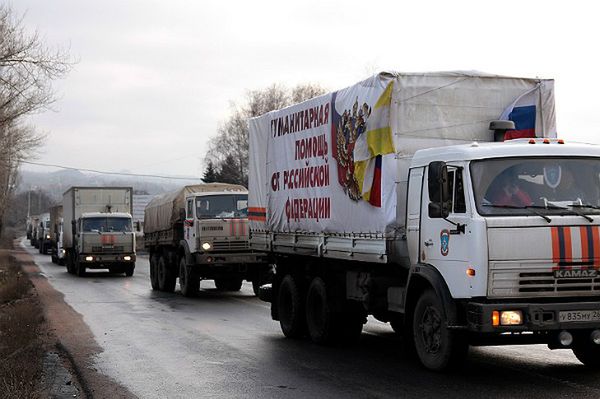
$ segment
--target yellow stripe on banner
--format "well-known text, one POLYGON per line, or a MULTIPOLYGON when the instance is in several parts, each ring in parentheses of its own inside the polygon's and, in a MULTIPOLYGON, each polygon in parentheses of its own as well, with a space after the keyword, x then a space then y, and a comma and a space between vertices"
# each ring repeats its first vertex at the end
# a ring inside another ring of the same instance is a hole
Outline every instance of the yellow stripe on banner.
POLYGON ((371 130, 366 132, 367 138, 367 144, 370 152, 372 156, 389 154, 395 152, 394 144, 393 143, 391 127, 387 126, 382 128, 371 130))
POLYGON ((362 193, 363 188, 364 180, 369 162, 369 160, 365 160, 363 161, 355 161, 354 166, 354 175, 358 183, 360 192, 362 193))
POLYGON ((375 105, 374 104, 374 109, 376 109, 385 106, 390 106, 391 104, 392 95, 393 87, 393 81, 388 84, 388 85, 385 90, 379 98, 375 105))

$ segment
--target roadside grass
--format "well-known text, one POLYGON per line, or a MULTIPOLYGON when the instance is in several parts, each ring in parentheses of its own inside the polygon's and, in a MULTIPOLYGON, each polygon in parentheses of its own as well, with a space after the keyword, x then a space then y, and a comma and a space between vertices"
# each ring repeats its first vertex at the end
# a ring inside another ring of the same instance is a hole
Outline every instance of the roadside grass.
POLYGON ((0 399, 11 398, 40 398, 39 383, 45 351, 43 337, 45 333, 43 311, 30 282, 15 259, 6 253, 0 253, 0 399))

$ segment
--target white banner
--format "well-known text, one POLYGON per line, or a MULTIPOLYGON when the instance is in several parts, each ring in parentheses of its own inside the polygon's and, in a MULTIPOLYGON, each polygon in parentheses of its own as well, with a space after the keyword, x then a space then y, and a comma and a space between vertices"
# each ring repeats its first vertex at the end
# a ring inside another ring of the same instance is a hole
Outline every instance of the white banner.
MULTIPOLYGON (((270 134, 253 135, 265 137, 267 150, 266 177, 268 181, 266 211, 266 229, 272 231, 283 231, 381 233, 395 220, 396 212, 394 149, 389 120, 391 96, 393 81, 375 77, 343 90, 325 95, 288 108, 265 115, 259 123, 250 123, 250 127, 268 127, 270 134)), ((250 220, 260 220, 261 208, 251 207, 250 220)))

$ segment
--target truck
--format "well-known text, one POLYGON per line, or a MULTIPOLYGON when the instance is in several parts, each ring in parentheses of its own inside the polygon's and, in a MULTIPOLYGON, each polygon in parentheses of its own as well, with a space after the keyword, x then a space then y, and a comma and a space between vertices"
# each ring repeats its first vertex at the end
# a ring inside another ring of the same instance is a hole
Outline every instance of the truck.
POLYGON ((26 228, 26 237, 30 240, 30 244, 35 247, 36 233, 37 225, 39 221, 39 217, 36 215, 31 215, 33 216, 29 216, 27 221, 26 228))
POLYGON ((48 249, 50 248, 50 214, 46 212, 39 215, 39 219, 36 231, 36 246, 40 254, 46 254, 48 249))
POLYGON ((387 323, 402 336, 407 354, 414 354, 423 366, 431 370, 444 370, 465 360, 470 346, 492 345, 545 344, 552 349, 570 349, 585 366, 600 367, 600 145, 571 143, 556 137, 554 80, 507 77, 474 72, 394 73, 381 73, 347 88, 249 120, 249 215, 251 248, 268 253, 275 265, 273 283, 260 287, 260 298, 271 303, 271 315, 286 337, 308 337, 318 344, 358 340, 368 315, 387 323))
POLYGON ((65 259, 65 251, 63 245, 63 209, 62 205, 57 205, 50 208, 50 253, 52 262, 60 265, 64 265, 65 259))
POLYGON ((132 187, 71 187, 63 195, 62 207, 63 211, 63 244, 68 272, 80 276, 85 276, 87 269, 107 269, 112 273, 124 273, 128 278, 133 275, 136 261, 135 240, 132 223, 132 187))
POLYGON ((263 253, 258 253, 249 249, 247 220, 248 212, 248 192, 244 186, 234 184, 216 183, 189 185, 175 191, 158 196, 149 202, 144 211, 144 245, 150 256, 150 282, 153 290, 174 292, 178 277, 181 293, 185 296, 195 296, 199 291, 201 279, 213 279, 217 289, 225 291, 240 291, 244 279, 252 282, 255 290, 268 279, 270 268, 263 253))

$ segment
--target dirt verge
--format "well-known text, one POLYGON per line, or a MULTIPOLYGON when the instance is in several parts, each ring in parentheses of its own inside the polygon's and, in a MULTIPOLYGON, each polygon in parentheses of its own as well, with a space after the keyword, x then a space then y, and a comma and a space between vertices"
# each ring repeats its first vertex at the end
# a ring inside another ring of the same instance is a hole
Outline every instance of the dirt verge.
MULTIPOLYGON (((74 311, 64 300, 63 294, 54 289, 34 262, 33 258, 20 245, 20 240, 14 240, 14 249, 10 253, 21 273, 21 278, 26 280, 28 284, 33 284, 35 290, 30 290, 38 304, 37 310, 30 310, 33 318, 37 317, 45 321, 45 332, 36 336, 46 337, 42 345, 45 349, 39 355, 47 360, 48 347, 61 358, 73 377, 73 382, 80 387, 77 397, 94 398, 135 398, 136 396, 117 383, 101 373, 96 369, 93 361, 95 356, 102 350, 97 344, 89 328, 84 322, 81 315, 74 311)), ((22 376, 21 381, 38 381, 41 370, 37 368, 35 372, 22 376)), ((34 393, 30 396, 22 394, 15 396, 3 396, 0 392, 0 399, 7 397, 36 397, 34 393)), ((32 324, 19 313, 17 318, 21 319, 21 323, 32 324)), ((41 395, 37 394, 37 397, 52 397, 45 394, 41 395)), ((30 336, 29 340, 34 342, 37 338, 30 336)))

